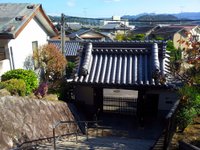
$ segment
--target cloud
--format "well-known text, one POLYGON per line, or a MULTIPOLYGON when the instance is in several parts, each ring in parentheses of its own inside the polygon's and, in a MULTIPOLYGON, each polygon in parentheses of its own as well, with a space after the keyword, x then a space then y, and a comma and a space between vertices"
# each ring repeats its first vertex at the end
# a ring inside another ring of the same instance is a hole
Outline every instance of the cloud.
POLYGON ((67 2, 67 6, 70 7, 74 7, 75 5, 75 0, 68 0, 67 2))

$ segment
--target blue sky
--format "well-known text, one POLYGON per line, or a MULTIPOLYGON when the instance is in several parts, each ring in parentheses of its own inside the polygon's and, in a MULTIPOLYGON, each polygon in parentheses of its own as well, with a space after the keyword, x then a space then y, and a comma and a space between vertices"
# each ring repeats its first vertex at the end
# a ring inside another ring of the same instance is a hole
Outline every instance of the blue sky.
POLYGON ((200 0, 0 0, 0 3, 9 3, 7 2, 16 3, 41 3, 46 13, 50 15, 61 15, 59 14, 63 13, 66 15, 84 17, 91 17, 95 18, 100 17, 110 17, 114 15, 118 16, 127 15, 134 15, 142 13, 169 13, 192 12, 200 12, 200 0))

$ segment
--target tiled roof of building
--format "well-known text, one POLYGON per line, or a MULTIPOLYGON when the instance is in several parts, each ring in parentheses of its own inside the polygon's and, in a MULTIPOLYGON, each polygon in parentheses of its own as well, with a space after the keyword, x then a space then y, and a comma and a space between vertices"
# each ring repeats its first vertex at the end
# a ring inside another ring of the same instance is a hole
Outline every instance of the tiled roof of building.
POLYGON ((170 73, 169 66, 169 57, 166 52, 166 42, 158 41, 132 41, 130 42, 98 42, 86 43, 82 50, 79 63, 77 65, 77 70, 73 80, 74 83, 78 84, 91 85, 114 86, 136 87, 140 86, 144 87, 155 86, 167 86, 168 77, 165 76, 170 73), (161 80, 158 81, 158 76, 161 77, 165 78, 166 82, 160 82, 161 80))
POLYGON ((108 29, 111 30, 109 29, 122 30, 130 30, 131 28, 126 26, 126 25, 116 22, 117 23, 109 23, 104 25, 99 28, 102 29, 108 29))
MULTIPOLYGON (((80 43, 77 41, 65 41, 65 55, 68 56, 77 56, 77 52, 80 48, 80 43)), ((61 40, 49 40, 49 42, 48 40, 49 44, 53 44, 59 49, 61 49, 61 40)))
POLYGON ((156 27, 154 26, 142 26, 140 27, 135 27, 135 28, 132 32, 135 34, 147 34, 145 33, 149 32, 154 28, 156 27))
POLYGON ((74 38, 79 37, 84 34, 90 32, 94 32, 101 35, 105 37, 109 37, 108 36, 100 32, 96 31, 92 29, 81 29, 68 35, 68 37, 73 39, 74 38))
POLYGON ((151 34, 155 34, 164 35, 165 34, 166 35, 170 34, 174 34, 179 31, 183 29, 185 27, 181 26, 165 26, 161 27, 153 31, 151 34))
POLYGON ((31 19, 35 17, 35 18, 44 28, 47 33, 51 36, 55 36, 59 33, 58 32, 53 25, 50 20, 44 12, 41 5, 40 4, 20 3, 0 3, 0 37, 12 38, 16 38, 16 37, 27 24, 31 19))

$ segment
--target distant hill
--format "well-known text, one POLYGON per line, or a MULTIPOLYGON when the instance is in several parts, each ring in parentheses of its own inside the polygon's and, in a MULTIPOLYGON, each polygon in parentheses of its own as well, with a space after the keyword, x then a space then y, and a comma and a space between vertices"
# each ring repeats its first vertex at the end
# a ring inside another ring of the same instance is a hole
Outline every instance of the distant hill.
POLYGON ((182 12, 184 13, 172 14, 175 16, 180 19, 185 19, 196 20, 200 20, 200 12, 182 12))
MULTIPOLYGON (((200 20, 200 12, 181 12, 183 13, 171 14, 162 14, 148 13, 144 13, 136 15, 125 15, 121 17, 124 19, 128 19, 133 20, 140 19, 138 20, 142 19, 146 18, 144 17, 151 16, 153 18, 158 18, 156 19, 160 20, 162 16, 165 17, 166 17, 170 19, 171 18, 172 20, 177 19, 183 19, 196 20, 200 20), (177 18, 174 18, 175 17, 177 18)), ((166 18, 163 19, 166 20, 166 18)))
MULTIPOLYGON (((170 14, 163 14, 147 13, 143 13, 136 15, 126 15, 121 17, 122 19, 126 19, 130 21, 130 22, 137 21, 162 21, 168 21, 166 20, 174 21, 182 19, 187 20, 200 20, 200 12, 182 12, 184 13, 170 14)), ((97 26, 100 24, 100 20, 107 19, 112 19, 110 18, 86 18, 82 17, 66 16, 66 21, 69 22, 78 22, 84 25, 88 25, 97 26)), ((60 22, 60 16, 49 16, 52 21, 55 22, 60 22)), ((195 24, 199 24, 199 22, 195 24)))
POLYGON ((164 15, 160 14, 162 15, 144 15, 137 18, 134 20, 141 21, 147 21, 162 20, 177 20, 178 18, 172 15, 168 15, 162 14, 164 15))

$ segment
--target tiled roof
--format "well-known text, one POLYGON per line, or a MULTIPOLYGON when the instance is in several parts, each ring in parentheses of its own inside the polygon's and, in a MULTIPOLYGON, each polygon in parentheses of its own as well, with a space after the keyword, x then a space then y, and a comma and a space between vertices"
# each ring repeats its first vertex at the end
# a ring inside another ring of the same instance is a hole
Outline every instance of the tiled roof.
POLYGON ((144 34, 150 31, 154 28, 156 27, 154 26, 143 26, 139 27, 135 27, 135 28, 132 32, 135 34, 144 34))
POLYGON ((161 27, 153 31, 152 34, 162 34, 160 35, 174 34, 182 30, 186 30, 189 31, 197 26, 163 26, 165 27, 161 27))
POLYGON ((16 37, 22 29, 22 28, 26 26, 26 25, 31 19, 35 17, 35 18, 44 28, 47 33, 51 36, 55 36, 59 33, 58 32, 53 25, 50 20, 46 15, 43 10, 41 5, 40 4, 20 3, 0 3, 0 36, 6 37, 9 38, 16 38, 16 37))
MULTIPOLYGON (((65 41, 65 55, 68 56, 77 56, 77 52, 80 48, 80 43, 77 41, 65 41)), ((49 44, 53 44, 59 49, 61 49, 61 40, 49 40, 49 42, 48 40, 49 44)))
POLYGON ((108 29, 111 30, 109 29, 122 30, 128 30, 132 29, 120 23, 109 23, 107 24, 106 24, 100 27, 100 29, 108 29))
POLYGON ((168 77, 167 79, 166 74, 170 73, 169 66, 169 57, 166 52, 166 42, 158 41, 132 41, 130 42, 98 42, 86 43, 82 50, 76 73, 74 77, 73 82, 76 84, 92 85, 113 86, 138 87, 139 86, 167 86, 168 77), (157 74, 160 77, 165 77, 166 82, 163 84, 157 80, 157 74))
POLYGON ((69 38, 76 38, 78 36, 79 37, 84 34, 90 32, 94 32, 101 35, 105 37, 109 37, 108 36, 100 32, 96 31, 93 29, 81 29, 68 35, 69 38))

